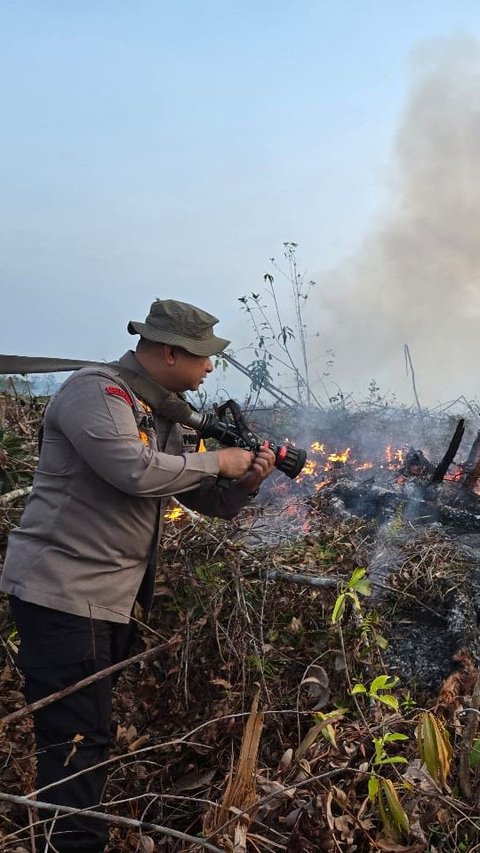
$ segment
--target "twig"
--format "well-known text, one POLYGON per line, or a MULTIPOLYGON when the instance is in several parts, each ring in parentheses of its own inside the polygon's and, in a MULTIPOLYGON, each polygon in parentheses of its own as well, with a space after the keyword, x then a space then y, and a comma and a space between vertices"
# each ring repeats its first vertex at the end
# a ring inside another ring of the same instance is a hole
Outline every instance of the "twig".
POLYGON ((286 571, 279 569, 268 569, 264 571, 260 571, 260 576, 266 580, 272 580, 285 581, 291 583, 315 588, 322 587, 337 587, 340 578, 314 575, 308 575, 286 571))
POLYGON ((14 712, 0 719, 0 727, 3 727, 27 715, 45 707, 75 692, 140 661, 148 661, 153 660, 165 651, 169 650, 181 642, 181 637, 178 633, 168 641, 158 646, 119 662, 79 681, 61 690, 49 695, 14 712))
MULTIPOLYGON (((129 759, 140 756, 144 756, 148 753, 160 750, 164 750, 170 747, 177 747, 184 744, 188 746, 192 744, 205 748, 205 744, 197 743, 190 740, 194 734, 212 725, 218 726, 220 720, 216 718, 204 722, 183 735, 164 742, 138 748, 128 754, 129 759)), ((109 758, 93 766, 89 766, 70 775, 64 778, 60 782, 57 780, 31 792, 28 795, 29 800, 60 784, 70 782, 74 779, 101 767, 106 767, 123 762, 125 758, 125 754, 120 754, 109 758)), ((280 716, 284 716, 297 713, 295 709, 288 709, 284 710, 279 710, 265 711, 265 715, 280 716)), ((248 716, 248 712, 238 712, 221 718, 222 724, 234 719, 242 719, 248 716)), ((298 712, 307 716, 312 715, 309 710, 304 712, 298 712)))
MULTIPOLYGON (((283 792, 293 789, 297 790, 317 781, 334 778, 343 773, 352 772, 356 772, 352 767, 344 766, 345 767, 339 768, 316 775, 311 775, 306 779, 299 782, 297 781, 283 785, 283 792)), ((256 809, 260 810, 262 806, 279 797, 278 789, 261 798, 251 806, 240 812, 236 812, 234 816, 227 821, 216 830, 217 834, 222 833, 233 823, 238 820, 244 815, 249 815, 252 810, 256 809)))
POLYGON ((404 351, 406 366, 407 375, 410 368, 413 390, 418 409, 421 415, 423 414, 418 395, 416 387, 415 373, 409 349, 408 344, 404 344, 404 351))
POLYGON ((0 506, 6 505, 13 502, 17 499, 24 496, 28 495, 32 491, 32 487, 30 486, 28 487, 18 488, 0 496, 0 506))
POLYGON ((89 809, 81 810, 66 806, 39 801, 32 801, 25 797, 0 792, 0 800, 6 801, 19 805, 26 806, 29 810, 35 808, 67 815, 83 813, 93 818, 117 825, 137 828, 141 830, 155 831, 193 844, 200 849, 210 850, 214 853, 225 853, 221 849, 214 845, 197 837, 157 824, 124 817, 89 809))
MULTIPOLYGON (((289 408, 298 407, 298 401, 291 397, 280 389, 277 388, 268 381, 263 381, 263 388, 276 398, 281 401, 289 408)), ((225 353, 222 353, 222 357, 229 363, 246 376, 250 378, 252 377, 251 371, 231 356, 225 353)))

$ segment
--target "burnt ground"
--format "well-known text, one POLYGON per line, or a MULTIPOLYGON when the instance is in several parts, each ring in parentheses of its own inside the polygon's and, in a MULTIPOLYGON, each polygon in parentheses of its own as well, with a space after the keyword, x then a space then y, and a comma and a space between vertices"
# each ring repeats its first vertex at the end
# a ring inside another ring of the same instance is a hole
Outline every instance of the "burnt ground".
MULTIPOLYGON (((385 424, 376 419, 369 425, 376 449, 373 469, 359 471, 349 464, 293 483, 278 473, 260 503, 229 524, 186 515, 168 523, 161 553, 154 613, 149 627, 140 626, 135 653, 178 635, 178 645, 153 663, 131 665, 122 675, 116 688, 110 778, 104 801, 107 813, 147 822, 144 829, 111 825, 110 853, 142 850, 181 851, 202 849, 202 837, 219 850, 232 850, 234 829, 238 851, 473 851, 480 842, 476 770, 477 738, 463 710, 474 704, 479 655, 480 563, 479 533, 434 514, 415 516, 394 471, 379 460, 378 448, 385 445, 385 424), (249 712, 257 691, 264 724, 249 773, 238 762, 249 712), (376 486, 392 494, 378 512, 345 500, 340 483, 364 492, 376 486), (419 747, 416 734, 428 709, 439 722, 428 751, 419 747), (375 695, 371 683, 384 673, 399 682, 375 695), (367 567, 370 588, 351 580, 352 572, 367 567), (232 762, 236 789, 226 794, 232 762), (439 733, 448 733, 451 757, 439 733), (339 617, 338 602, 344 594, 345 611, 339 617), (355 683, 365 692, 351 694, 355 683), (320 479, 330 481, 316 492, 320 479)), ((24 795, 34 789, 35 752, 29 716, 0 730, 0 795, 24 795)), ((21 677, 14 665, 15 637, 4 600, 0 609, 2 717, 23 706, 21 677)), ((9 431, 22 434, 26 457, 12 455, 1 464, 11 475, 4 492, 26 484, 33 464, 35 414, 25 406, 10 410, 9 431)), ((25 807, 0 798, 1 850, 33 850, 25 807)), ((353 444, 367 415, 353 417, 351 433, 335 412, 335 442, 329 442, 333 454, 353 444)), ((0 509, 1 543, 21 510, 21 497, 0 509)), ((423 443, 424 454, 440 458, 455 423, 451 420, 438 426, 437 451, 423 443)), ((391 412, 381 412, 392 442, 399 446, 394 430, 402 431, 391 412)), ((469 497, 468 514, 474 517, 477 497, 469 497)), ((419 433, 409 421, 408 443, 419 433)), ((362 464, 369 449, 363 437, 362 464)), ((434 506, 448 506, 442 494, 434 506)))

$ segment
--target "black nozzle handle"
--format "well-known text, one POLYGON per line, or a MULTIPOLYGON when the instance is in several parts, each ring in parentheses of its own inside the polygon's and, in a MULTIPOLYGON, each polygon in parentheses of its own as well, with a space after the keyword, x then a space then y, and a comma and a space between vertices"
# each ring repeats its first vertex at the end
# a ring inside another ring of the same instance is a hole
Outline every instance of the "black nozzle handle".
POLYGON ((275 467, 291 479, 295 479, 301 472, 306 462, 307 454, 305 450, 296 448, 289 444, 278 445, 268 439, 263 441, 249 431, 241 434, 232 424, 220 421, 215 415, 192 411, 186 424, 199 432, 203 438, 213 438, 228 446, 234 446, 258 452, 261 446, 268 446, 275 453, 275 467))

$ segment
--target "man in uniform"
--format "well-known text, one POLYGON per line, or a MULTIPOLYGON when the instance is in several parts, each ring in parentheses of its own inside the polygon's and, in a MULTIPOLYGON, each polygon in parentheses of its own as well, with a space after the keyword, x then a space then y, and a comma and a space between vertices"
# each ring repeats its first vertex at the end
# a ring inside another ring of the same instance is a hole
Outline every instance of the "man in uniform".
MULTIPOLYGON (((224 350, 229 342, 213 334, 217 318, 194 306, 174 300, 155 300, 144 323, 130 322, 127 331, 141 336, 135 352, 129 351, 117 362, 80 369, 68 379, 50 401, 45 414, 42 447, 31 494, 19 525, 10 535, 1 588, 8 594, 21 642, 18 663, 25 676, 25 690, 28 703, 59 690, 128 656, 132 630, 131 616, 135 600, 141 604, 147 619, 153 596, 158 541, 161 534, 165 506, 172 495, 179 495, 183 504, 208 515, 231 518, 239 512, 274 468, 273 452, 263 447, 257 455, 237 447, 197 453, 198 435, 184 423, 190 411, 182 392, 197 390, 213 368, 211 356, 224 350)), ((39 800, 83 809, 99 805, 106 780, 106 768, 95 768, 67 781, 67 777, 104 762, 110 738, 111 682, 107 677, 35 713, 34 717, 38 759, 39 800)), ((45 850, 64 852, 101 853, 107 841, 107 822, 77 815, 55 819, 45 850)), ((45 810, 41 817, 52 818, 45 810)))

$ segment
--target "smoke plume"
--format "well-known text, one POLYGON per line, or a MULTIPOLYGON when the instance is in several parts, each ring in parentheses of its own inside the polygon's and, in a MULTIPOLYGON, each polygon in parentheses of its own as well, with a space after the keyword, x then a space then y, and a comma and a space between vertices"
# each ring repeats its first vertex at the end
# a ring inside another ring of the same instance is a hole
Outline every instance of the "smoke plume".
POLYGON ((389 174, 387 199, 356 257, 339 269, 316 277, 315 316, 322 318, 316 356, 323 346, 334 349, 336 361, 330 376, 346 391, 365 390, 371 378, 406 402, 412 402, 411 384, 405 373, 403 346, 407 342, 413 359, 421 403, 427 405, 465 395, 471 398, 480 398, 480 149, 480 42, 466 37, 457 37, 451 40, 425 44, 414 57, 414 80, 395 140, 389 174))

